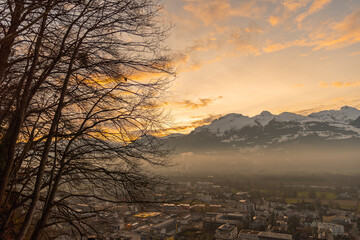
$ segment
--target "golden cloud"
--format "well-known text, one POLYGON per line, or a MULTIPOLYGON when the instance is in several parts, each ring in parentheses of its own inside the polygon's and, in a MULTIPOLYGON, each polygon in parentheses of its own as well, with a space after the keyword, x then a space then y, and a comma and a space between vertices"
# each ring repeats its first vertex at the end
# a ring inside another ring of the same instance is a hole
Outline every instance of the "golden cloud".
POLYGON ((322 81, 320 82, 319 83, 319 87, 322 88, 330 88, 328 87, 336 88, 353 87, 360 87, 360 81, 353 81, 349 82, 339 81, 335 81, 330 84, 326 83, 322 81))
MULTIPOLYGON (((330 23, 325 23, 331 27, 320 27, 320 30, 310 30, 308 37, 282 43, 279 43, 268 41, 263 48, 263 52, 269 53, 292 47, 312 47, 312 51, 317 51, 322 49, 326 50, 330 50, 345 47, 360 42, 360 10, 357 10, 344 18, 342 21, 338 22, 330 23)), ((350 56, 355 56, 360 54, 358 51, 354 53, 350 54, 350 56)), ((320 59, 324 61, 324 58, 320 59)))
POLYGON ((237 6, 232 6, 228 0, 195 0, 193 1, 187 1, 187 3, 183 8, 187 11, 193 14, 194 17, 202 21, 206 25, 211 25, 212 23, 226 20, 230 17, 246 17, 251 18, 256 17, 260 17, 264 9, 258 6, 256 1, 244 1, 240 2, 237 6))
POLYGON ((333 98, 328 100, 333 102, 329 104, 321 104, 312 108, 304 109, 298 111, 294 111, 294 113, 302 115, 308 115, 312 113, 321 111, 325 110, 334 109, 339 109, 343 106, 349 106, 357 108, 359 108, 360 104, 360 99, 348 99, 341 97, 337 97, 339 98, 333 98))
POLYGON ((213 49, 217 49, 218 47, 217 38, 212 35, 214 34, 210 34, 210 35, 201 39, 197 39, 194 43, 194 44, 185 48, 185 52, 191 53, 192 52, 203 51, 207 51, 213 49))
POLYGON ((315 37, 318 42, 315 44, 317 45, 313 50, 325 49, 329 50, 330 49, 334 49, 348 46, 358 42, 360 42, 360 10, 352 13, 344 18, 341 22, 335 23, 332 26, 332 31, 329 33, 318 33, 315 37))
POLYGON ((194 128, 192 125, 184 125, 182 126, 177 126, 165 129, 163 131, 159 136, 165 136, 171 133, 173 133, 188 132, 194 128))
POLYGON ((306 11, 302 13, 296 17, 296 21, 300 23, 301 22, 306 18, 311 15, 315 13, 320 11, 321 10, 331 2, 331 0, 314 0, 309 9, 306 11))
POLYGON ((301 40, 288 41, 290 42, 282 43, 274 43, 268 42, 268 44, 267 45, 263 47, 263 51, 267 53, 275 52, 281 50, 291 47, 296 46, 308 46, 310 45, 306 39, 299 39, 301 40))
POLYGON ((360 81, 347 82, 343 82, 337 81, 335 82, 334 83, 333 81, 332 86, 336 88, 349 87, 360 87, 360 81))
POLYGON ((312 0, 284 0, 283 3, 284 7, 288 8, 287 9, 291 11, 295 11, 300 8, 305 6, 312 0))
POLYGON ((260 55, 260 50, 258 46, 259 45, 258 40, 258 35, 262 33, 263 33, 263 31, 260 27, 255 24, 250 24, 248 27, 244 28, 239 28, 235 30, 233 30, 227 42, 227 43, 232 46, 236 48, 234 49, 246 55, 250 54, 253 55, 260 55))
POLYGON ((176 133, 181 132, 185 133, 190 131, 197 127, 198 127, 209 124, 213 121, 224 115, 220 114, 210 114, 206 116, 195 116, 192 118, 201 118, 197 120, 195 120, 186 125, 181 125, 166 129, 165 132, 168 133, 164 135, 166 135, 170 133, 176 133))
POLYGON ((330 108, 328 107, 333 107, 333 105, 329 106, 324 105, 320 105, 318 106, 313 108, 298 110, 300 111, 295 111, 294 113, 301 115, 308 115, 312 113, 324 110, 328 110, 330 108))
POLYGON ((174 102, 173 104, 181 106, 186 108, 195 109, 202 107, 206 107, 207 106, 213 102, 217 100, 222 98, 222 96, 220 96, 216 98, 199 98, 197 102, 190 100, 185 100, 178 102, 174 102))
POLYGON ((300 8, 306 7, 311 0, 282 0, 282 5, 279 5, 279 1, 274 1, 273 3, 277 6, 273 12, 272 10, 272 13, 276 13, 276 15, 272 15, 267 18, 267 22, 272 26, 277 26, 286 22, 285 27, 288 28, 290 27, 289 23, 292 22, 287 19, 294 17, 294 12, 300 8))
POLYGON ((222 116, 224 115, 221 114, 211 114, 207 116, 198 116, 193 118, 200 118, 198 117, 202 118, 200 120, 196 120, 192 122, 192 125, 195 126, 200 126, 204 125, 209 124, 213 121, 221 117, 222 116))
POLYGON ((189 63, 178 68, 178 72, 182 72, 195 71, 200 70, 203 66, 211 64, 219 61, 222 60, 222 56, 224 55, 223 53, 221 56, 217 56, 212 59, 210 59, 206 61, 192 61, 192 63, 189 63))
POLYGON ((195 40, 192 44, 186 47, 181 51, 174 53, 169 64, 175 69, 177 73, 185 72, 190 71, 195 71, 201 69, 205 65, 211 64, 215 62, 219 61, 223 58, 220 56, 216 56, 212 58, 206 57, 206 59, 200 57, 198 52, 207 52, 214 49, 218 49, 218 43, 217 38, 212 35, 214 34, 209 34, 208 36, 195 40))
POLYGON ((271 16, 268 18, 268 22, 273 26, 274 26, 278 25, 280 21, 280 17, 275 16, 271 16))

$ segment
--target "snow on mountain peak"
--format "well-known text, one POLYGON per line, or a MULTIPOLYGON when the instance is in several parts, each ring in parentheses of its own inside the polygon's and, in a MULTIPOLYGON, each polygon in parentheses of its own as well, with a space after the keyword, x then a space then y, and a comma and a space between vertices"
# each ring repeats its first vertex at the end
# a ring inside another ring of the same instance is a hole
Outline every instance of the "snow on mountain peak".
POLYGON ((269 112, 268 111, 264 111, 262 112, 258 115, 251 118, 255 121, 255 122, 263 126, 267 125, 269 122, 275 118, 275 115, 273 115, 269 112))
POLYGON ((359 111, 355 108, 347 106, 344 106, 342 107, 341 108, 342 111, 349 110, 355 111, 353 110, 357 111, 359 111))
POLYGON ((284 112, 278 115, 274 115, 267 111, 263 111, 258 115, 251 117, 245 116, 241 114, 231 113, 219 118, 220 119, 215 120, 210 124, 195 129, 195 132, 201 131, 202 129, 206 129, 214 133, 222 135, 227 131, 234 129, 242 129, 243 127, 254 126, 266 126, 270 121, 274 120, 280 122, 314 122, 312 121, 321 122, 326 122, 334 124, 348 124, 360 117, 360 110, 352 107, 345 106, 338 110, 330 110, 322 111, 305 116, 293 113, 288 112, 284 112))
POLYGON ((345 106, 338 110, 328 110, 322 111, 308 115, 308 117, 310 117, 319 120, 329 122, 335 122, 348 123, 355 120, 356 119, 360 116, 360 110, 357 109, 352 107, 345 106))
POLYGON ((278 121, 283 122, 298 121, 302 121, 307 119, 307 117, 305 116, 300 115, 293 113, 288 112, 284 112, 280 114, 274 118, 278 121))
POLYGON ((211 124, 207 125, 201 127, 196 129, 207 129, 211 131, 212 132, 219 133, 223 133, 232 129, 240 129, 246 126, 250 126, 255 125, 254 120, 246 116, 239 114, 231 113, 233 114, 228 114, 218 119, 213 121, 211 124))
MULTIPOLYGON (((226 120, 238 118, 244 116, 241 114, 235 113, 232 113, 225 115, 219 118, 218 120, 223 120, 228 119, 226 120)), ((216 119, 215 121, 217 121, 216 119)))
POLYGON ((260 116, 270 116, 268 115, 274 116, 268 111, 262 111, 260 114, 260 116))

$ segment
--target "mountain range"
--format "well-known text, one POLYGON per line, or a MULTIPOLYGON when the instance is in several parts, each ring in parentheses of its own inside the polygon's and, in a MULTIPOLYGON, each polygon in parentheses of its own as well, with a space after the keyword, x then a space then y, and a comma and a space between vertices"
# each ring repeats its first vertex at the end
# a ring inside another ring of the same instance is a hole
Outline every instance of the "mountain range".
POLYGON ((338 110, 329 110, 313 113, 306 116, 288 112, 284 112, 278 115, 274 115, 267 111, 263 111, 258 115, 251 117, 245 116, 241 114, 231 113, 217 119, 209 124, 198 127, 188 134, 173 134, 162 138, 166 145, 175 149, 177 153, 190 152, 238 151, 246 149, 277 149, 285 148, 290 146, 329 147, 357 148, 360 144, 360 110, 352 107, 345 106, 338 110))

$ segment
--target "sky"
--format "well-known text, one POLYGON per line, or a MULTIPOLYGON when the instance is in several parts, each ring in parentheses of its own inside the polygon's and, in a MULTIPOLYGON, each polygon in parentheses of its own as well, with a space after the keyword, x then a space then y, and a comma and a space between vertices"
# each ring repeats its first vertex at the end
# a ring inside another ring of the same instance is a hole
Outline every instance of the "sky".
POLYGON ((230 113, 239 113, 249 116, 254 116, 265 110, 275 114, 287 111, 305 115, 314 112, 327 109, 338 109, 342 106, 360 107, 360 0, 163 0, 164 7, 163 12, 166 21, 172 22, 171 34, 166 43, 172 51, 174 65, 177 71, 177 77, 172 83, 166 103, 166 111, 170 111, 173 118, 175 132, 189 132, 195 127, 209 123, 220 116, 230 113))

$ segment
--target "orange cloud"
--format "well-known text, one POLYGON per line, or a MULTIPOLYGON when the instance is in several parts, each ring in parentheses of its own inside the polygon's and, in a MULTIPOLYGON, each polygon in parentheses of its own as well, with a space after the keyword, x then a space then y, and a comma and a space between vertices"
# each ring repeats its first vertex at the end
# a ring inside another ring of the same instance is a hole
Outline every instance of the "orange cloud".
POLYGON ((247 55, 249 54, 254 55, 260 55, 261 52, 256 44, 252 42, 249 36, 244 36, 238 33, 234 33, 232 36, 232 38, 228 40, 228 43, 234 46, 236 50, 247 55))
POLYGON ((207 51, 213 49, 217 49, 218 47, 218 45, 217 38, 211 35, 201 39, 197 39, 194 43, 194 44, 185 48, 185 52, 189 52, 202 51, 207 51))
POLYGON ((342 101, 344 101, 345 98, 343 97, 339 97, 331 99, 331 101, 337 102, 342 101))
POLYGON ((221 60, 223 58, 220 56, 215 56, 211 58, 208 57, 204 58, 199 57, 199 52, 207 52, 215 49, 216 50, 219 48, 217 38, 212 35, 214 34, 209 34, 209 35, 200 39, 195 40, 192 44, 186 47, 181 51, 174 53, 169 64, 172 68, 176 69, 177 74, 178 73, 191 71, 195 71, 201 69, 205 65, 211 64, 221 60))
POLYGON ((343 82, 335 81, 337 82, 333 82, 332 85, 332 86, 336 88, 349 87, 360 87, 360 81, 348 82, 343 82))
POLYGON ((308 115, 312 113, 321 111, 325 110, 334 109, 339 109, 344 106, 349 106, 357 108, 359 108, 360 104, 360 99, 348 99, 341 97, 336 98, 328 99, 328 103, 330 101, 332 102, 328 104, 319 104, 319 105, 312 108, 299 110, 297 111, 292 111, 295 113, 302 115, 308 115))
POLYGON ((330 88, 328 87, 336 88, 353 87, 360 87, 360 81, 345 82, 341 81, 335 81, 330 84, 326 83, 322 81, 320 82, 319 83, 319 87, 324 88, 330 88))
MULTIPOLYGON (((201 67, 206 63, 203 63, 199 62, 195 63, 191 55, 191 51, 187 50, 189 51, 180 52, 174 55, 170 63, 173 68, 177 70, 175 71, 178 73, 190 71, 195 71, 201 69, 201 67)), ((194 48, 191 50, 195 51, 194 48)))
POLYGON ((235 47, 235 51, 236 50, 246 55, 250 54, 255 56, 260 54, 261 52, 259 48, 258 37, 259 34, 263 33, 263 30, 255 24, 250 24, 248 27, 244 28, 239 28, 235 30, 232 31, 227 42, 230 46, 235 47))
POLYGON ((334 49, 348 46, 358 42, 360 42, 360 12, 359 10, 347 16, 340 22, 333 24, 331 33, 320 33, 315 36, 318 41, 314 50, 325 49, 334 49))
POLYGON ((293 84, 294 87, 300 88, 306 86, 303 84, 293 84))
MULTIPOLYGON (((224 115, 221 114, 211 114, 205 117, 203 116, 199 116, 202 117, 202 119, 193 121, 192 124, 194 126, 200 126, 204 125, 209 124, 213 121, 221 117, 222 116, 224 115)), ((194 118, 198 118, 200 117, 198 116, 194 118)))
POLYGON ((217 56, 213 58, 206 61, 192 61, 192 62, 182 66, 182 67, 178 69, 178 72, 182 72, 195 71, 200 70, 203 66, 215 63, 222 60, 224 54, 220 55, 222 56, 217 56))
POLYGON ((192 118, 201 118, 193 121, 189 123, 190 124, 176 126, 169 128, 165 130, 163 135, 166 135, 170 133, 178 133, 180 132, 185 133, 189 132, 195 128, 198 127, 208 124, 224 115, 221 114, 210 114, 206 116, 197 116, 192 118))
POLYGON ((158 135, 160 136, 164 136, 168 135, 172 133, 188 132, 194 128, 192 125, 186 125, 182 126, 175 126, 170 128, 164 129, 162 133, 158 135))
POLYGON ((306 11, 302 13, 296 17, 296 21, 300 23, 301 22, 306 18, 311 15, 315 13, 320 11, 321 10, 332 1, 330 0, 314 0, 309 9, 306 11))
POLYGON ((284 7, 288 8, 287 9, 291 11, 295 11, 300 8, 305 6, 312 0, 284 0, 283 3, 284 7))
POLYGON ((264 30, 256 24, 255 23, 251 23, 248 25, 249 26, 243 29, 245 31, 243 32, 250 33, 258 34, 260 33, 264 33, 264 30))
POLYGON ((288 19, 293 18, 294 14, 293 12, 299 9, 307 6, 309 2, 313 1, 311 0, 283 0, 281 1, 274 1, 273 3, 277 6, 274 11, 271 12, 274 14, 274 13, 277 15, 272 15, 271 16, 267 18, 267 22, 272 26, 277 26, 281 24, 286 23, 284 26, 289 29, 290 25, 288 24, 292 22, 288 19), (278 3, 282 1, 282 5, 278 3))
POLYGON ((217 100, 222 98, 222 96, 220 96, 216 98, 199 98, 197 103, 191 100, 184 100, 180 102, 176 102, 173 104, 188 108, 195 109, 202 107, 206 107, 207 106, 213 102, 217 100))
POLYGON ((267 53, 269 53, 281 50, 295 46, 308 46, 310 45, 306 39, 299 39, 301 40, 296 40, 283 43, 273 43, 269 42, 266 46, 263 47, 263 51, 267 53))
POLYGON ((194 17, 202 21, 205 25, 209 25, 215 22, 223 21, 231 17, 248 17, 250 18, 255 17, 259 17, 263 11, 263 8, 259 7, 255 1, 244 1, 240 2, 237 6, 232 6, 228 0, 192 0, 187 2, 187 3, 183 8, 187 11, 193 14, 194 17))
POLYGON ((323 105, 319 105, 313 108, 298 110, 299 111, 294 111, 294 113, 301 115, 308 115, 312 113, 321 111, 326 110, 335 108, 334 107, 333 103, 332 105, 325 105, 321 104, 323 105))
POLYGON ((273 26, 274 26, 278 25, 280 21, 280 17, 275 16, 271 16, 268 18, 268 22, 273 26))
MULTIPOLYGON (((325 23, 331 27, 320 26, 320 30, 310 30, 308 37, 287 42, 283 43, 275 43, 268 41, 263 48, 263 51, 269 53, 292 47, 311 47, 313 51, 317 51, 322 49, 327 50, 337 49, 348 46, 360 42, 360 10, 357 10, 344 18, 342 21, 338 22, 330 23, 325 23)), ((350 56, 355 56, 360 54, 358 51, 354 53, 350 54, 350 56)), ((325 60, 323 58, 319 60, 325 60)))

